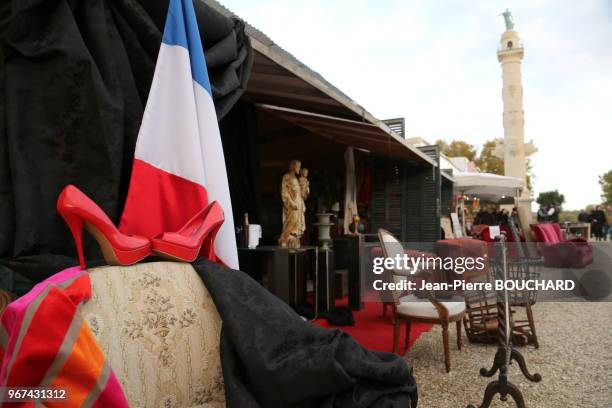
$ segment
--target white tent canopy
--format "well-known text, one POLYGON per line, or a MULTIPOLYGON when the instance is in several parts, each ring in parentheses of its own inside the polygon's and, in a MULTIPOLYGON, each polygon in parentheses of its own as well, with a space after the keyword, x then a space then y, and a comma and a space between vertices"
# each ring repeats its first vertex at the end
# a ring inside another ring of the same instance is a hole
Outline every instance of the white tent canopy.
POLYGON ((518 178, 504 176, 488 173, 466 172, 457 172, 453 174, 454 182, 454 189, 458 194, 473 195, 485 198, 498 198, 502 196, 508 196, 515 197, 518 191, 524 187, 524 181, 518 178))

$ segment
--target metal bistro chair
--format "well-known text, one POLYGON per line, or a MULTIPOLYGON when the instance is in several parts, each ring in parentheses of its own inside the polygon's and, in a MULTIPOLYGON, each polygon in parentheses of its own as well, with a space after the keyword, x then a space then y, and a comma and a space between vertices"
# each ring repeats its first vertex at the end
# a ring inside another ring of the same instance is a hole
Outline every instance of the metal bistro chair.
MULTIPOLYGON (((465 313, 465 303, 463 299, 459 301, 437 301, 431 292, 425 292, 426 299, 422 299, 412 294, 405 295, 400 291, 392 291, 393 301, 393 319, 394 329, 393 352, 397 353, 402 322, 406 324, 405 345, 408 345, 411 322, 421 322, 442 325, 443 335, 444 357, 446 372, 450 371, 451 366, 450 361, 449 339, 448 328, 450 323, 456 323, 457 335, 457 346, 460 351, 462 345, 461 336, 461 322, 465 313)), ((403 257, 404 250, 400 242, 390 233, 383 229, 379 229, 378 233, 385 258, 395 258, 397 254, 403 257)), ((388 282, 398 283, 412 277, 422 277, 429 274, 424 271, 408 271, 395 269, 384 272, 388 282)))

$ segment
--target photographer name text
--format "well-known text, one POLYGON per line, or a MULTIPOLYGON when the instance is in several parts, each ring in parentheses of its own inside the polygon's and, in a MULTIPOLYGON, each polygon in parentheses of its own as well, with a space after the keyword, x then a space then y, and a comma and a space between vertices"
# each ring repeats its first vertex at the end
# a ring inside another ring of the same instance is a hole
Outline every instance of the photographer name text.
POLYGON ((575 286, 575 282, 570 280, 495 280, 492 282, 468 282, 461 280, 455 280, 451 283, 443 282, 425 282, 427 281, 416 282, 408 280, 404 280, 397 282, 385 282, 382 280, 375 280, 373 283, 373 288, 378 291, 413 291, 417 290, 440 291, 464 291, 495 290, 525 290, 529 291, 533 290, 552 291, 569 291, 573 290, 575 286))

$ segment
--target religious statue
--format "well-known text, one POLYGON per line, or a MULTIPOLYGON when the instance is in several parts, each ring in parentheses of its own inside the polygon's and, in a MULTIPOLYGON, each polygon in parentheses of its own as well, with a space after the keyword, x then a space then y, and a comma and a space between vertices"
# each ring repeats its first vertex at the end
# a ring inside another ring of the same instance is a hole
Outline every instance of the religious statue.
POLYGON ((306 208, 305 203, 310 193, 309 181, 307 177, 308 177, 308 169, 303 167, 300 171, 299 184, 300 186, 301 196, 304 203, 300 220, 300 236, 303 235, 306 228, 305 218, 305 214, 306 208))
POLYGON ((504 17, 506 29, 508 31, 513 30, 514 26, 514 23, 513 18, 511 13, 507 8, 504 12, 499 15, 502 15, 504 17))
POLYGON ((302 226, 305 208, 304 200, 302 196, 302 192, 298 178, 301 168, 301 162, 298 160, 291 160, 289 167, 289 171, 283 176, 281 184, 281 196, 283 204, 283 227, 281 235, 279 239, 279 245, 284 248, 300 248, 300 238, 303 232, 302 226))

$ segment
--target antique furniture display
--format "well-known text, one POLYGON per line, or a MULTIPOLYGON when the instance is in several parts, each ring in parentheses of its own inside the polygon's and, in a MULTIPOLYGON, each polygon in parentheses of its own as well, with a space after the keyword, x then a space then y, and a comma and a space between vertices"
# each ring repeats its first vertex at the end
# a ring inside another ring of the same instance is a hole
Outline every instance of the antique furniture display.
MULTIPOLYGON (((525 316, 520 316, 518 313, 511 315, 513 338, 515 342, 524 339, 527 344, 533 344, 535 348, 539 348, 539 344, 537 336, 532 306, 536 303, 538 290, 515 290, 510 292, 510 300, 513 310, 524 312, 525 316), (517 335, 524 336, 516 338, 517 335)), ((540 278, 540 274, 538 268, 542 263, 541 258, 529 258, 524 248, 514 221, 510 218, 509 225, 514 242, 509 244, 513 246, 513 251, 507 251, 507 266, 509 279, 519 281, 536 280, 540 278), (512 252, 516 256, 509 256, 512 252)))
MULTIPOLYGON (((442 325, 445 368, 448 373, 451 368, 449 342, 449 325, 455 322, 457 333, 457 347, 460 351, 462 345, 461 334, 461 322, 465 314, 465 303, 462 297, 452 301, 438 301, 430 291, 425 293, 426 299, 420 299, 415 294, 404 295, 399 291, 391 291, 394 303, 393 310, 394 338, 393 350, 397 353, 401 326, 405 323, 405 344, 408 345, 411 322, 422 322, 442 325)), ((379 237, 385 258, 394 258, 398 255, 403 256, 404 250, 400 242, 390 233, 383 229, 379 229, 379 237)), ((391 282, 396 282, 429 273, 423 271, 411 271, 408 275, 405 271, 389 270, 385 274, 387 279, 391 282)))
MULTIPOLYGON (((498 321, 497 310, 497 297, 495 291, 478 290, 465 293, 466 305, 466 317, 463 322, 469 342, 490 344, 497 342, 498 321)), ((513 290, 509 292, 510 306, 510 325, 513 344, 518 345, 532 345, 539 348, 532 306, 536 303, 538 291, 534 290, 513 290)), ((509 279, 517 281, 536 280, 541 276, 537 268, 541 263, 540 258, 531 258, 527 256, 514 222, 510 220, 508 227, 515 241, 506 243, 507 257, 507 271, 509 279)), ((496 244, 491 243, 491 261, 493 265, 500 260, 496 244)), ((487 276, 480 278, 491 282, 491 277, 488 273, 487 276)))

